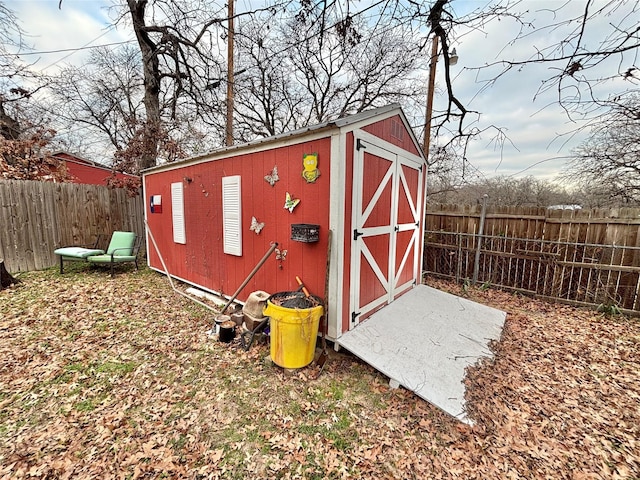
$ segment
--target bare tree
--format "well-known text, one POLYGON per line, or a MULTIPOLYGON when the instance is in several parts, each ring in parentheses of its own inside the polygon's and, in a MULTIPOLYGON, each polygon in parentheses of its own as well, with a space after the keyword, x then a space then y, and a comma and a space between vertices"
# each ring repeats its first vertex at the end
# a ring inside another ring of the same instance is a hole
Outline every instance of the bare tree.
POLYGON ((602 116, 598 125, 593 127, 589 138, 573 151, 571 160, 563 176, 567 182, 578 185, 583 189, 591 191, 602 202, 607 198, 607 203, 616 202, 627 204, 637 204, 640 200, 640 95, 634 94, 625 97, 625 104, 618 104, 611 109, 606 116, 602 116))
POLYGON ((293 4, 290 10, 281 11, 274 22, 272 17, 245 22, 238 37, 238 54, 244 74, 237 79, 237 120, 242 138, 270 135, 362 111, 372 107, 394 102, 409 104, 424 94, 424 86, 411 77, 425 61, 408 30, 399 26, 370 25, 361 18, 340 10, 337 2, 322 1, 315 4, 302 2, 300 6, 293 4))
MULTIPOLYGON (((81 67, 71 66, 63 69, 53 78, 49 87, 53 95, 50 108, 67 127, 72 130, 82 131, 82 135, 74 135, 79 140, 90 143, 106 138, 114 151, 124 149, 133 136, 138 125, 145 120, 145 112, 142 100, 144 92, 139 51, 132 46, 124 46, 118 49, 101 48, 93 50, 85 64, 81 67)), ((76 148, 84 150, 81 142, 76 148)))
POLYGON ((477 72, 498 68, 496 73, 484 81, 481 91, 485 92, 507 73, 533 65, 546 65, 550 73, 533 97, 555 90, 557 103, 564 109, 569 119, 589 120, 598 124, 603 106, 610 107, 619 103, 622 97, 632 91, 638 91, 640 72, 636 64, 640 41, 640 27, 638 23, 640 4, 639 0, 587 0, 579 4, 582 8, 579 13, 574 13, 575 2, 559 2, 555 5, 541 5, 540 9, 552 14, 554 19, 544 24, 528 22, 526 12, 520 11, 521 2, 508 0, 499 1, 489 6, 483 4, 467 15, 455 15, 452 0, 436 0, 425 13, 421 11, 421 5, 410 2, 410 14, 414 21, 426 23, 432 35, 438 36, 442 45, 448 106, 434 126, 438 134, 453 119, 456 123, 456 135, 461 137, 478 133, 474 127, 475 118, 465 123, 469 112, 465 106, 465 101, 458 98, 451 78, 448 60, 449 46, 452 41, 462 38, 471 31, 482 28, 490 21, 512 22, 519 27, 519 32, 508 44, 517 46, 522 45, 520 58, 501 58, 493 63, 476 67, 477 72), (556 42, 550 41, 545 47, 539 48, 522 43, 533 33, 547 32, 549 38, 559 38, 556 42), (598 35, 591 33, 597 29, 598 35), (606 25, 601 19, 607 19, 606 25))
POLYGON ((115 23, 128 23, 134 31, 140 52, 143 82, 144 128, 136 131, 134 150, 139 157, 137 161, 139 170, 155 165, 158 157, 160 141, 167 133, 166 122, 178 120, 185 108, 185 102, 191 110, 191 115, 206 123, 210 115, 219 113, 212 106, 207 88, 210 78, 221 78, 220 34, 223 30, 224 6, 202 0, 128 0, 115 23))
POLYGON ((29 96, 30 92, 21 85, 20 80, 24 74, 28 74, 26 67, 17 61, 17 54, 11 51, 19 52, 26 48, 23 38, 24 34, 13 11, 8 8, 4 3, 0 1, 0 136, 8 140, 17 140, 22 132, 16 113, 12 111, 11 104, 29 96))
POLYGON ((41 86, 36 75, 29 71, 28 66, 20 62, 18 55, 24 50, 28 49, 24 41, 23 32, 14 13, 4 3, 0 1, 0 179, 28 179, 62 181, 69 179, 67 173, 60 163, 48 155, 55 133, 52 129, 46 127, 49 119, 41 117, 41 111, 33 106, 32 96, 41 86), (27 79, 30 81, 28 86, 24 85, 27 79))
POLYGON ((423 85, 415 82, 414 76, 418 68, 425 66, 425 60, 406 27, 381 23, 371 25, 360 15, 353 15, 348 11, 340 10, 337 2, 320 2, 316 8, 309 8, 305 15, 299 15, 283 28, 283 38, 288 40, 287 58, 305 98, 309 99, 308 112, 302 123, 324 122, 330 118, 340 117, 392 102, 414 99, 424 92, 423 85))
POLYGON ((168 92, 165 101, 171 119, 175 119, 179 111, 180 104, 185 98, 194 100, 195 114, 206 120, 209 111, 204 97, 208 80, 221 76, 219 39, 219 29, 225 17, 223 8, 210 2, 198 1, 127 0, 128 13, 142 57, 146 122, 143 138, 144 146, 139 164, 141 169, 155 165, 158 151, 157 139, 162 128, 162 92, 168 92))
POLYGON ((486 194, 489 205, 523 207, 547 207, 555 205, 567 205, 582 204, 579 192, 571 191, 556 183, 546 180, 537 179, 531 176, 520 178, 514 178, 503 176, 499 176, 488 179, 479 179, 450 190, 429 193, 428 202, 464 204, 475 204, 486 194))
MULTIPOLYGON (((639 45, 638 0, 585 0, 580 14, 571 13, 575 3, 565 2, 551 7, 555 19, 542 25, 527 22, 519 0, 501 0, 457 13, 454 0, 422 2, 387 1, 364 4, 352 1, 321 0, 317 2, 285 0, 239 14, 237 66, 245 73, 235 78, 236 101, 235 122, 240 140, 248 140, 369 108, 389 101, 399 101, 413 112, 425 93, 424 85, 411 77, 415 68, 430 59, 426 53, 432 37, 437 36, 444 65, 446 108, 433 114, 432 132, 442 146, 457 146, 463 159, 469 140, 491 129, 498 143, 508 140, 499 125, 479 127, 479 113, 468 109, 469 99, 461 98, 450 73, 449 55, 452 45, 491 22, 509 22, 519 27, 519 33, 511 40, 516 46, 538 28, 555 34, 560 40, 537 50, 520 49, 521 58, 505 58, 477 69, 498 69, 480 88, 483 92, 510 71, 534 64, 548 65, 551 72, 538 93, 557 89, 557 100, 570 116, 597 117, 600 106, 619 102, 621 94, 612 88, 637 89, 638 72, 634 64, 639 45), (608 25, 608 33, 595 42, 586 40, 600 18, 617 18, 608 25), (597 69, 614 58, 619 63, 605 75, 597 69), (614 86, 603 91, 602 84, 614 86)), ((144 118, 140 167, 154 165, 158 154, 157 138, 187 118, 196 119, 194 126, 210 125, 213 135, 224 122, 225 101, 219 86, 226 77, 226 5, 200 0, 127 0, 118 22, 130 23, 136 35, 142 63, 144 118)))
POLYGON ((484 179, 480 173, 462 156, 458 155, 452 145, 443 146, 438 144, 432 144, 430 150, 430 154, 428 158, 427 195, 430 202, 447 203, 455 197, 456 193, 471 185, 481 183, 484 179))
POLYGON ((296 88, 291 69, 285 61, 283 48, 272 31, 273 15, 268 15, 265 17, 257 18, 242 25, 236 35, 239 67, 241 74, 236 77, 235 85, 236 95, 235 101, 236 107, 235 136, 237 140, 246 141, 259 137, 266 137, 297 128, 304 115, 304 96, 296 88))

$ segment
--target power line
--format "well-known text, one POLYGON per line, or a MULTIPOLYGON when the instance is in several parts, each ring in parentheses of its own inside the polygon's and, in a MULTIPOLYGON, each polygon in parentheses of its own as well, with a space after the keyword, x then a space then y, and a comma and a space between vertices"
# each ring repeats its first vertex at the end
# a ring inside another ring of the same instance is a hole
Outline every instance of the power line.
POLYGON ((16 57, 36 55, 54 54, 57 53, 75 52, 89 49, 96 48, 111 46, 126 44, 134 42, 134 40, 129 40, 127 41, 115 42, 111 43, 96 45, 89 45, 81 47, 74 48, 45 51, 18 53, 13 54, 11 53, 4 54, 7 56, 12 56, 16 57))
MULTIPOLYGON (((100 45, 96 46, 92 44, 109 33, 110 32, 115 29, 115 25, 111 25, 102 33, 82 46, 74 49, 66 55, 43 68, 42 71, 46 70, 60 63, 65 60, 79 51, 90 48, 98 48, 105 45, 100 45)), ((130 39, 129 41, 117 42, 117 44, 128 43, 132 41, 130 39)))

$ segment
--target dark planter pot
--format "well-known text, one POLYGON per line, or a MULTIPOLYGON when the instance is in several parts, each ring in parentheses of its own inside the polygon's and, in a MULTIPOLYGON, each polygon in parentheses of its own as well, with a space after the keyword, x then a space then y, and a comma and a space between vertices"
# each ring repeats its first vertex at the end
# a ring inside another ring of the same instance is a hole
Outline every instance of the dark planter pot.
POLYGON ((219 338, 220 342, 229 343, 235 338, 235 329, 236 325, 234 321, 229 320, 225 322, 220 325, 219 338))

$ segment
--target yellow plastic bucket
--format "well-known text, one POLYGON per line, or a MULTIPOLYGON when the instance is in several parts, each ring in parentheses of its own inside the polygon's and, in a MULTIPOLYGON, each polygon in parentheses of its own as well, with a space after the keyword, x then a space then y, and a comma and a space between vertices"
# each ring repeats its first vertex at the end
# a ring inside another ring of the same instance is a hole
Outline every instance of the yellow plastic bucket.
POLYGON ((267 302, 263 313, 270 318, 270 353, 272 361, 282 367, 291 369, 304 367, 313 362, 320 319, 323 313, 323 306, 319 305, 311 308, 289 308, 274 304, 271 300, 280 294, 274 294, 267 302))

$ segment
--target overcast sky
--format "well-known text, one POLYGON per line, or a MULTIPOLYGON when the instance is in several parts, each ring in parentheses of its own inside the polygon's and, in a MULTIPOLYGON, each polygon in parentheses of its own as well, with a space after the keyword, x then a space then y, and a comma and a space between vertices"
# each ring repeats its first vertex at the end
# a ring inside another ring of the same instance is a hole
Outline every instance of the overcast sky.
MULTIPOLYGON (((460 59, 453 69, 454 87, 459 98, 468 108, 483 113, 477 125, 480 129, 492 124, 504 128, 509 138, 502 148, 491 142, 493 134, 487 133, 474 143, 467 156, 470 163, 488 177, 497 175, 534 176, 551 180, 560 172, 571 149, 586 137, 586 132, 575 135, 568 135, 581 124, 571 122, 564 111, 557 105, 557 91, 552 91, 534 98, 543 80, 554 73, 549 65, 528 66, 520 71, 513 71, 497 81, 490 89, 482 90, 483 80, 492 78, 497 70, 475 70, 475 68, 503 59, 523 59, 533 54, 536 48, 541 48, 562 38, 564 32, 540 30, 512 46, 508 46, 520 27, 508 18, 498 22, 493 22, 484 28, 460 37, 455 46, 460 59)), ((132 40, 134 34, 128 30, 111 28, 110 13, 106 7, 112 3, 107 0, 63 0, 62 9, 58 9, 58 0, 5 0, 5 4, 17 14, 25 31, 31 35, 26 40, 38 52, 48 52, 132 40)), ((68 63, 81 62, 84 51, 54 52, 23 57, 35 63, 34 68, 53 73, 55 69, 68 63)), ((518 5, 518 10, 528 10, 527 19, 545 24, 554 17, 551 9, 565 2, 557 0, 525 0, 518 5)), ((453 11, 464 13, 488 2, 472 0, 453 0, 453 11)), ((584 7, 585 0, 572 0, 565 12, 579 13, 584 7)), ((238 0, 236 11, 249 8, 249 0, 238 0)), ((596 29, 586 32, 596 40, 601 33, 596 29)), ((436 95, 436 109, 443 99, 436 95)), ((629 19, 632 25, 640 23, 639 19, 629 19)), ((438 76, 438 85, 443 86, 443 80, 438 76)), ((603 27, 612 19, 603 19, 603 27)), ((442 74, 442 61, 438 73, 442 74)))

